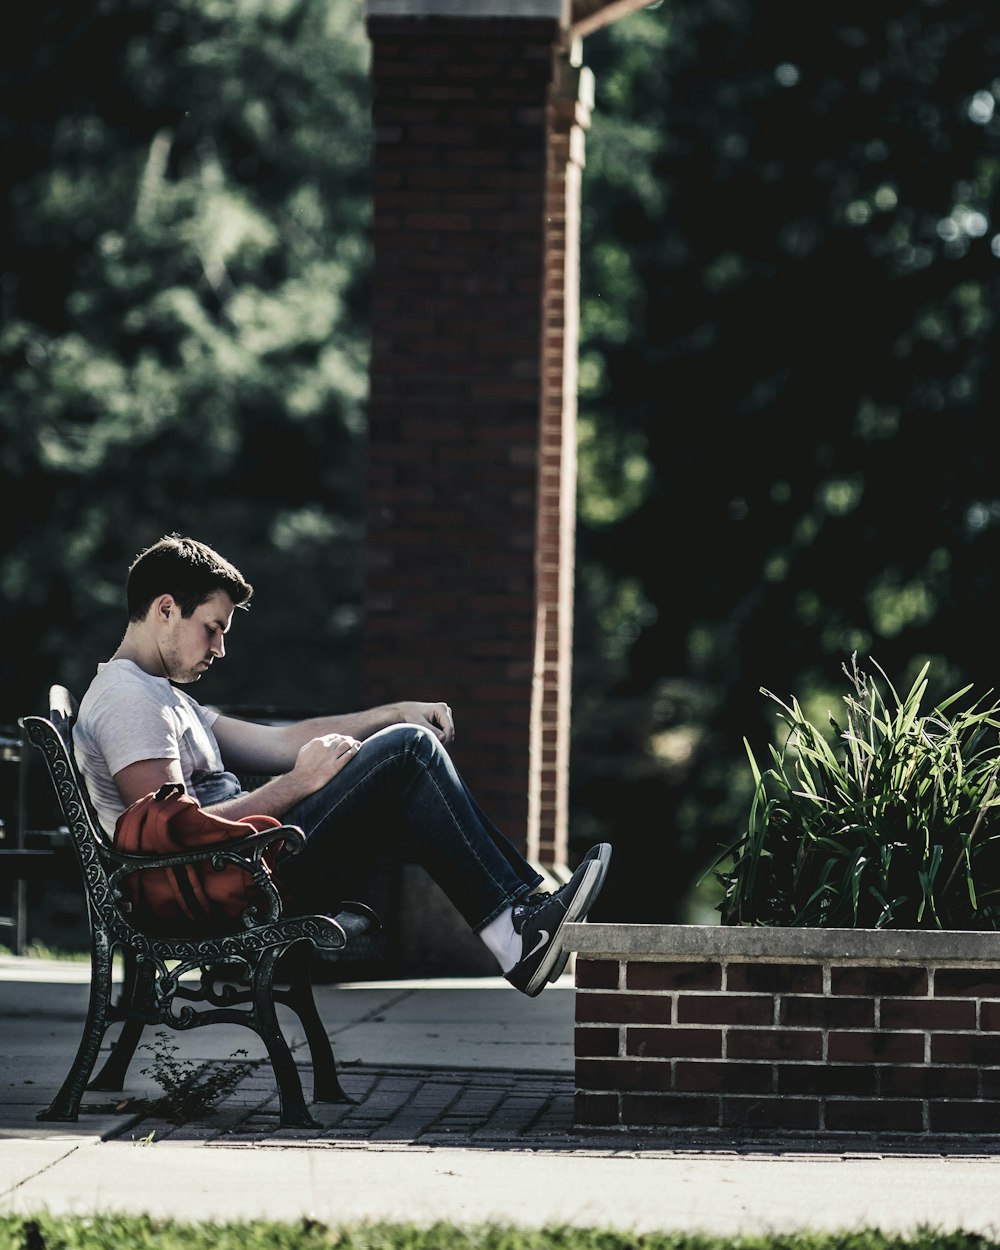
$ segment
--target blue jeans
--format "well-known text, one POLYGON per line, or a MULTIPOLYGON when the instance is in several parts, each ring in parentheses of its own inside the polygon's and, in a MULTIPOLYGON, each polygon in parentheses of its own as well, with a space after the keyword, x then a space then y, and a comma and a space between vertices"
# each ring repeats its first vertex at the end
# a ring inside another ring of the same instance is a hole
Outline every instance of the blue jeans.
POLYGON ((417 725, 399 724, 385 728, 364 740, 356 756, 321 789, 289 809, 282 820, 301 827, 308 838, 303 850, 282 860, 280 873, 300 904, 327 912, 337 898, 348 898, 353 881, 361 880, 387 849, 423 865, 476 933, 511 904, 537 887, 543 880, 480 809, 448 754, 431 732, 417 725))

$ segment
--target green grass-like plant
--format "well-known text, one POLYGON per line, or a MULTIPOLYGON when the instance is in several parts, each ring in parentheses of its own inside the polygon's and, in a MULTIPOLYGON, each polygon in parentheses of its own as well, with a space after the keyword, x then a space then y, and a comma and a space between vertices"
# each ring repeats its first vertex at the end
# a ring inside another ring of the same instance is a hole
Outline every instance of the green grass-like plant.
POLYGON ((771 767, 762 769, 745 739, 754 785, 746 832, 719 857, 712 869, 724 892, 719 907, 724 924, 864 928, 993 929, 1000 927, 1000 704, 982 697, 960 711, 958 706, 972 688, 966 685, 925 713, 921 709, 927 690, 929 664, 925 664, 907 694, 901 698, 881 667, 871 660, 879 678, 859 669, 856 655, 842 668, 849 682, 843 727, 831 714, 827 733, 808 720, 795 697, 788 704, 763 687, 761 693, 776 703, 788 731, 781 746, 770 747, 771 767))
POLYGON ((672 1231, 635 1234, 610 1229, 551 1226, 534 1229, 507 1225, 457 1225, 441 1221, 428 1226, 382 1223, 335 1226, 310 1219, 293 1222, 260 1221, 190 1223, 141 1215, 60 1217, 44 1214, 31 1217, 0 1215, 0 1250, 157 1250, 996 1250, 998 1242, 974 1232, 951 1232, 920 1228, 908 1236, 895 1235, 868 1228, 837 1233, 801 1232, 734 1237, 672 1231))

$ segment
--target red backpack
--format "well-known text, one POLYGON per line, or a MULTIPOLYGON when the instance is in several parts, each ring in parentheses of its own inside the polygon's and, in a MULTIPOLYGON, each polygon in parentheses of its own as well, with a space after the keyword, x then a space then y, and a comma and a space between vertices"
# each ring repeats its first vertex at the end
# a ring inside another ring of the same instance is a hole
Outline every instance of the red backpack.
MULTIPOLYGON (((209 860, 191 864, 137 871, 125 878, 136 917, 142 926, 175 933, 210 934, 237 931, 246 908, 263 903, 263 896, 249 872, 232 863, 216 869, 209 860)), ((113 838, 114 849, 128 854, 161 855, 206 849, 248 836, 253 831, 280 827, 280 820, 259 814, 232 820, 209 813, 177 783, 165 785, 134 802, 118 817, 113 838)), ((261 861, 280 889, 274 874, 282 843, 276 842, 265 851, 261 861)))

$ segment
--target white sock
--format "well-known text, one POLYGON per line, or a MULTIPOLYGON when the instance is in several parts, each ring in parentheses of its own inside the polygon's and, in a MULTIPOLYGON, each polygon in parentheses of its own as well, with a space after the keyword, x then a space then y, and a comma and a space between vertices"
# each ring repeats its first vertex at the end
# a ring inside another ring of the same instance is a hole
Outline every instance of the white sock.
POLYGON ((515 932, 512 922, 512 907, 508 906, 503 912, 479 931, 478 935, 497 960, 503 973, 507 973, 517 962, 521 956, 522 942, 520 935, 515 932))

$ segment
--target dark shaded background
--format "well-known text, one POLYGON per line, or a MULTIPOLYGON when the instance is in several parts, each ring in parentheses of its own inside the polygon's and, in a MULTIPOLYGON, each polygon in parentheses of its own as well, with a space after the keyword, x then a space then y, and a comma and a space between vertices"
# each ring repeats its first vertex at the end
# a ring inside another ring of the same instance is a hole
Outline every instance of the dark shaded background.
MULTIPOLYGON (((994 686, 993 610, 1000 500, 995 469, 997 255, 996 188, 1000 157, 1000 10, 963 0, 798 5, 760 0, 670 0, 587 37, 582 53, 597 81, 584 184, 578 564, 571 834, 574 855, 604 836, 616 844, 614 868, 594 919, 711 919, 712 889, 693 887, 744 820, 750 781, 742 737, 762 755, 775 728, 760 686, 835 710, 849 656, 874 657, 902 687, 929 658, 933 698, 969 681, 981 692, 994 686)), ((311 704, 318 689, 343 708, 364 700, 356 686, 367 317, 368 60, 360 5, 312 0, 229 13, 184 0, 135 0, 28 10, 1 56, 0 137, 5 175, 0 242, 0 457, 8 509, 0 547, 1 721, 37 708, 52 679, 81 688, 124 628, 120 586, 132 555, 167 529, 190 530, 219 546, 247 571, 259 594, 210 693, 218 701, 311 704)))

